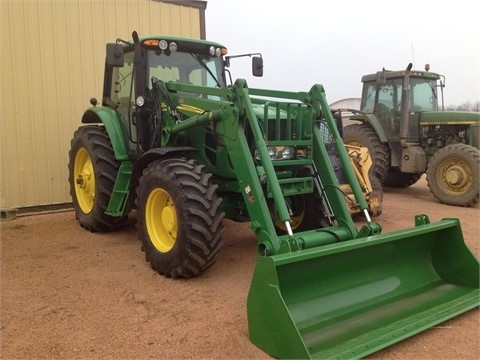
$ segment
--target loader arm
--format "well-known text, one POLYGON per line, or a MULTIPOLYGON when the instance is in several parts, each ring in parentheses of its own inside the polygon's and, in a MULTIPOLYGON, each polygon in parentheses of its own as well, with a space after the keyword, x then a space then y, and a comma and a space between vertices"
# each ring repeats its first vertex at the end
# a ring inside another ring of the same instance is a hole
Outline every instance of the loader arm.
MULTIPOLYGON (((268 152, 268 146, 281 140, 267 139, 265 128, 269 119, 260 120, 253 106, 253 102, 262 103, 255 96, 262 96, 262 91, 248 88, 245 81, 240 79, 235 82, 230 97, 236 100, 233 108, 222 108, 223 119, 218 122, 217 131, 222 137, 230 155, 230 159, 237 175, 238 187, 244 199, 251 221, 251 227, 257 237, 259 254, 266 255, 291 252, 300 249, 316 246, 321 243, 328 243, 355 238, 358 232, 346 207, 341 193, 333 188, 339 186, 320 137, 313 129, 316 125, 312 121, 311 106, 307 104, 298 104, 298 98, 305 96, 301 93, 278 92, 276 95, 288 100, 295 100, 297 104, 292 105, 300 119, 292 119, 291 123, 299 132, 303 130, 312 134, 303 139, 291 139, 288 143, 311 148, 314 160, 301 158, 286 161, 292 166, 308 165, 321 170, 315 174, 322 183, 329 184, 323 191, 330 200, 339 226, 333 227, 328 231, 313 234, 293 233, 290 227, 290 214, 285 201, 285 195, 304 185, 309 179, 301 178, 278 179, 278 166, 282 165, 281 161, 273 162, 268 152), (266 198, 273 199, 275 210, 287 229, 287 235, 277 235, 266 198), (253 136, 250 140, 246 138, 247 127, 253 136), (252 155, 252 148, 258 158, 255 160, 252 155), (221 124, 226 122, 230 123, 227 128, 221 124)), ((277 108, 275 112, 280 113, 285 104, 269 101, 263 103, 266 115, 269 108, 277 108)))
POLYGON ((325 119, 330 131, 333 136, 333 142, 336 150, 344 167, 346 176, 349 184, 351 185, 354 196, 360 208, 363 212, 368 223, 367 226, 371 228, 371 233, 377 233, 379 228, 375 229, 368 213, 368 206, 359 184, 358 180, 353 169, 350 165, 350 160, 342 139, 337 128, 332 114, 329 108, 325 95, 325 92, 322 85, 314 85, 310 92, 310 100, 312 105, 318 114, 322 114, 325 119))

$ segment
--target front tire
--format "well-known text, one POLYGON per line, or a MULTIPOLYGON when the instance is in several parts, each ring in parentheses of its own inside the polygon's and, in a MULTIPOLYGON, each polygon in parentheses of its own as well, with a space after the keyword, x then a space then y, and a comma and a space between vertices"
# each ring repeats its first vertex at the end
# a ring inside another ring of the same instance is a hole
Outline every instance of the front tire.
POLYGON ((167 277, 178 278, 190 278, 199 274, 213 264, 223 244, 222 235, 224 227, 222 222, 224 215, 220 208, 222 200, 216 193, 217 185, 213 184, 211 180, 212 175, 207 172, 205 167, 191 160, 171 158, 152 162, 144 171, 139 183, 137 194, 137 218, 139 235, 146 258, 154 270, 167 277))
POLYGON ((123 224, 126 217, 113 217, 106 214, 107 209, 114 186, 117 172, 120 164, 115 158, 111 142, 103 126, 82 126, 75 131, 71 144, 71 148, 69 152, 69 177, 70 191, 76 216, 81 226, 92 232, 114 230, 123 224))
POLYGON ((441 203, 457 206, 467 207, 475 205, 479 199, 479 187, 480 151, 472 146, 461 143, 445 146, 433 155, 428 165, 427 172, 427 182, 431 192, 441 203))
MULTIPOLYGON (((285 198, 285 201, 290 213, 290 225, 293 232, 298 232, 322 228, 327 226, 321 199, 321 197, 316 188, 315 188, 313 193, 290 196, 285 198)), ((275 228, 277 234, 282 235, 287 234, 287 230, 286 226, 279 218, 273 203, 270 206, 270 212, 275 228)), ((311 171, 306 167, 299 169, 297 177, 312 176, 311 171)))

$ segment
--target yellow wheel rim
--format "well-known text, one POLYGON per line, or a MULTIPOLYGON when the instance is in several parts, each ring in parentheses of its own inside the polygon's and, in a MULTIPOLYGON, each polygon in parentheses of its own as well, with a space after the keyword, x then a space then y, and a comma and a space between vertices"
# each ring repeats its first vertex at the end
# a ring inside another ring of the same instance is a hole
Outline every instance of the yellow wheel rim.
POLYGON ((75 183, 75 192, 78 203, 82 211, 86 214, 90 213, 94 207, 95 199, 95 176, 92 161, 86 149, 82 148, 76 153, 73 172, 73 176, 75 183))
MULTIPOLYGON (((305 216, 305 205, 303 197, 299 196, 294 199, 291 198, 287 199, 289 206, 293 206, 295 208, 292 214, 290 214, 290 225, 292 230, 296 230, 302 223, 305 216), (298 207, 300 201, 300 209, 298 207)), ((285 224, 278 217, 275 213, 275 223, 277 228, 285 232, 287 231, 285 224)))
POLYGON ((452 194, 458 194, 466 192, 471 186, 473 181, 473 175, 472 170, 469 164, 460 159, 449 159, 442 162, 438 169, 437 174, 437 178, 438 182, 443 189, 448 192, 452 194))
POLYGON ((178 223, 175 206, 171 197, 166 191, 160 188, 156 188, 149 195, 146 203, 145 216, 146 227, 151 241, 155 248, 161 252, 169 252, 173 247, 177 237, 178 227, 178 223))

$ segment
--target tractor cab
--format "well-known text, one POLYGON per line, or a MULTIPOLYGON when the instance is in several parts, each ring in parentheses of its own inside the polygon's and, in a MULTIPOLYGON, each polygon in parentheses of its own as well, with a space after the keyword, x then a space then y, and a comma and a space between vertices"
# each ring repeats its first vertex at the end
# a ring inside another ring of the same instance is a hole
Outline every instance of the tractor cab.
MULTIPOLYGON (((133 41, 118 40, 114 43, 107 44, 107 52, 102 105, 112 107, 120 113, 123 125, 128 131, 131 154, 142 153, 160 145, 162 141, 161 122, 172 126, 184 117, 202 114, 205 110, 194 102, 196 97, 214 101, 226 100, 224 89, 231 78, 228 68, 232 57, 252 56, 252 72, 254 76, 263 76, 263 61, 260 54, 251 54, 227 56, 227 48, 220 44, 207 41, 164 36, 145 37, 141 39, 134 35, 133 41), (219 89, 216 94, 199 95, 196 86, 219 89), (175 89, 180 85, 190 85, 193 92, 175 89)), ((164 146, 171 139, 164 136, 164 146)))
POLYGON ((400 141, 402 126, 408 129, 406 136, 411 142, 418 142, 418 132, 420 113, 427 111, 438 111, 439 107, 443 108, 443 92, 440 91, 441 106, 439 106, 439 89, 443 90, 443 84, 440 80, 442 75, 426 71, 391 71, 383 69, 375 74, 366 75, 362 77, 363 88, 362 90, 361 111, 368 114, 375 114, 385 132, 387 138, 391 141, 400 141))

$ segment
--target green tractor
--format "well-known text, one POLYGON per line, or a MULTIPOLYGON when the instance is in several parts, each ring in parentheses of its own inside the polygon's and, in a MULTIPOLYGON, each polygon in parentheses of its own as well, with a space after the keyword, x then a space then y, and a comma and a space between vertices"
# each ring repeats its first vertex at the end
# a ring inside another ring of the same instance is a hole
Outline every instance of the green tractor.
POLYGON ((344 126, 344 142, 348 144, 366 146, 373 158, 373 171, 383 184, 388 187, 407 187, 415 183, 426 172, 429 190, 441 203, 467 207, 475 205, 479 201, 480 178, 480 113, 471 111, 443 111, 443 90, 444 82, 441 75, 429 71, 429 65, 424 71, 412 70, 412 63, 403 71, 382 71, 362 77, 363 87, 360 111, 348 109, 356 115, 350 117, 355 123, 344 126), (442 111, 439 106, 439 94, 442 100, 442 111))
MULTIPOLYGON (((365 198, 321 85, 315 84, 307 93, 249 88, 243 79, 228 83, 229 75, 227 49, 220 44, 203 40, 163 36, 140 37, 133 31, 132 40, 107 44, 102 105, 93 99, 72 139, 69 155, 69 179, 75 212, 80 225, 91 231, 107 231, 119 228, 131 212, 135 210, 141 247, 153 269, 168 278, 189 278, 202 274, 214 263, 223 245, 223 218, 248 222, 258 242, 256 264, 247 302, 249 339, 272 356, 293 358, 362 357, 479 305, 479 263, 465 244, 458 219, 446 219, 432 224, 424 214, 415 216, 415 227, 383 235, 379 224, 372 222, 365 198), (359 229, 355 226, 338 179, 341 172, 367 222, 359 229), (337 158, 332 158, 332 149, 336 150, 337 158)), ((253 75, 262 75, 263 63, 261 56, 249 54, 252 58, 253 75)))

